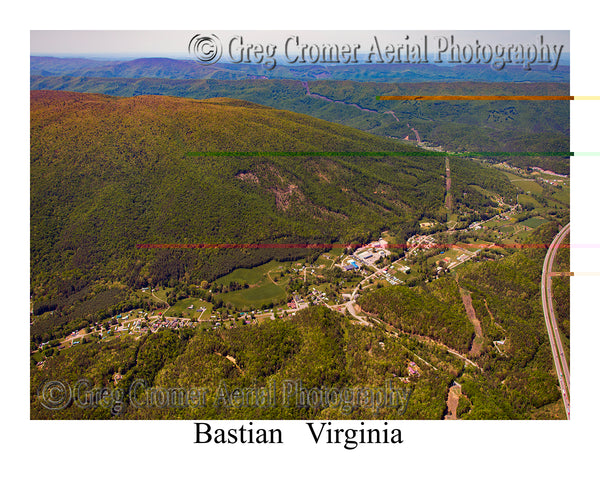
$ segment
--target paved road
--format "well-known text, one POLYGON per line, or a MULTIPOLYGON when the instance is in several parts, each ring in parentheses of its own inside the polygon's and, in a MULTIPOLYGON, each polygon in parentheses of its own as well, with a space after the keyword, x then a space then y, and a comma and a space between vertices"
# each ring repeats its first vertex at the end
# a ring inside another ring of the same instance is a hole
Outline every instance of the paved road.
POLYGON ((570 222, 557 234, 550 245, 544 261, 541 284, 542 307, 543 307, 545 321, 548 332, 550 343, 566 413, 570 420, 570 376, 569 369, 557 324, 554 311, 552 297, 551 273, 553 268, 553 264, 560 245, 570 230, 570 222))

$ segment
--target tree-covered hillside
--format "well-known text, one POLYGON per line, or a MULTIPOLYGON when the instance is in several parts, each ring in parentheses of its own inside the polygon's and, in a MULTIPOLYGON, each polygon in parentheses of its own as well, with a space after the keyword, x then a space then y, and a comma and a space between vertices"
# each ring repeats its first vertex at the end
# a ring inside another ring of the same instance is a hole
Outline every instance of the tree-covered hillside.
POLYGON ((381 330, 352 324, 347 318, 324 307, 312 307, 287 320, 280 319, 253 326, 245 326, 227 330, 161 330, 136 341, 125 335, 111 341, 83 345, 79 348, 66 350, 47 360, 43 369, 32 368, 31 387, 31 418, 245 418, 282 419, 323 418, 442 418, 445 406, 443 397, 449 377, 446 373, 432 370, 423 364, 422 378, 409 380, 408 366, 416 357, 396 339, 388 337, 381 330), (113 392, 102 401, 90 402, 83 408, 84 399, 73 395, 72 402, 52 411, 44 406, 43 388, 46 381, 59 378, 71 386, 84 379, 78 392, 100 391, 113 392), (356 389, 384 389, 388 386, 407 395, 407 404, 391 401, 376 408, 366 396, 356 397, 356 389), (231 402, 233 392, 271 388, 273 400, 260 405, 249 396, 247 403, 231 402), (346 396, 321 397, 334 400, 328 403, 320 401, 307 402, 299 389, 347 391, 346 396), (180 392, 170 400, 169 407, 161 407, 152 401, 161 392, 180 392), (203 401, 183 405, 181 392, 204 392, 203 401), (335 398, 347 400, 335 403, 335 398))
MULTIPOLYGON (((271 156, 264 152, 419 152, 416 148, 314 118, 231 99, 195 100, 166 97, 119 98, 92 94, 36 91, 31 93, 31 266, 34 294, 39 294, 58 277, 90 281, 97 278, 156 284, 172 279, 195 282, 215 278, 239 266, 257 265, 271 258, 289 258, 307 253, 299 250, 275 249, 212 251, 141 251, 135 245, 153 243, 268 243, 362 241, 386 228, 406 228, 424 215, 434 215, 444 199, 443 159, 438 157, 369 155, 329 155, 271 156), (259 152, 249 156, 218 156, 201 152, 237 152, 259 152)), ((461 158, 470 165, 455 175, 471 199, 481 197, 482 206, 488 201, 469 185, 494 186, 497 192, 509 198, 515 190, 501 173, 461 158)))
POLYGON ((199 79, 127 78, 56 77, 32 76, 30 84, 32 89, 45 89, 100 93, 122 96, 149 95, 169 95, 201 99, 217 97, 233 97, 309 115, 356 128, 385 137, 416 139, 414 128, 422 140, 434 145, 439 145, 450 151, 470 152, 567 152, 566 157, 537 155, 518 156, 488 155, 487 158, 508 162, 518 167, 537 166, 564 174, 569 172, 568 162, 570 122, 568 101, 413 101, 377 100, 377 96, 417 95, 569 95, 569 83, 520 83, 452 82, 386 83, 343 81, 312 81, 261 79, 233 80, 199 79))

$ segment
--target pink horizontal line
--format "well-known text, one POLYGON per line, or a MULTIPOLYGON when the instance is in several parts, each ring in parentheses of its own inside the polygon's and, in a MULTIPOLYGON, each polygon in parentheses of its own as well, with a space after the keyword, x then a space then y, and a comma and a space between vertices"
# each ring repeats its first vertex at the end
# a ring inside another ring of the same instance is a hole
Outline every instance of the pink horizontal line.
MULTIPOLYGON (((208 243, 186 244, 173 243, 161 244, 147 243, 149 244, 136 244, 136 248, 141 249, 287 249, 318 249, 351 248, 355 249, 360 248, 367 247, 369 244, 352 244, 300 243, 278 243, 274 244, 258 243, 208 243)), ((408 244, 387 244, 387 248, 396 249, 409 249, 419 246, 422 248, 443 248, 447 249, 454 248, 509 248, 513 249, 540 248, 546 249, 550 247, 550 243, 541 243, 537 244, 533 243, 523 244, 518 243, 470 244, 430 244, 424 243, 408 244)), ((600 248, 600 244, 581 244, 577 245, 567 244, 560 244, 557 248, 600 248)))

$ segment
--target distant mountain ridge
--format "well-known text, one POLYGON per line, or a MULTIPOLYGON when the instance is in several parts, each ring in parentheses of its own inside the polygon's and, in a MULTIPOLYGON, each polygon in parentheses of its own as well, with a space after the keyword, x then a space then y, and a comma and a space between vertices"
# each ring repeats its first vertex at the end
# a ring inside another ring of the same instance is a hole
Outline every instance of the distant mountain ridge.
POLYGON ((328 66, 322 65, 293 66, 279 65, 270 71, 261 65, 220 63, 212 65, 203 65, 192 60, 183 60, 167 58, 140 58, 132 60, 95 60, 84 58, 69 58, 30 56, 30 74, 45 76, 65 75, 83 77, 161 78, 170 79, 206 79, 233 80, 258 78, 314 80, 346 80, 392 82, 410 82, 433 81, 448 82, 459 81, 510 82, 569 82, 570 66, 559 66, 552 72, 545 66, 532 66, 531 71, 526 71, 520 66, 510 65, 499 71, 494 70, 488 65, 472 65, 442 66, 430 64, 364 64, 328 66))
MULTIPOLYGON (((201 99, 220 97, 236 98, 271 107, 293 111, 349 126, 387 138, 414 138, 413 128, 418 131, 422 139, 434 145, 440 145, 451 151, 516 152, 569 152, 569 102, 561 101, 528 102, 520 101, 457 101, 451 102, 377 101, 379 95, 569 95, 569 84, 547 82, 535 83, 479 82, 429 82, 395 83, 326 80, 256 79, 236 80, 99 77, 41 76, 30 77, 30 89, 35 90, 60 90, 97 93, 120 96, 165 95, 201 99)), ((520 167, 536 166, 563 174, 569 174, 568 153, 565 158, 555 157, 510 157, 510 163, 520 167)), ((500 157, 498 161, 505 161, 507 157, 500 157)))

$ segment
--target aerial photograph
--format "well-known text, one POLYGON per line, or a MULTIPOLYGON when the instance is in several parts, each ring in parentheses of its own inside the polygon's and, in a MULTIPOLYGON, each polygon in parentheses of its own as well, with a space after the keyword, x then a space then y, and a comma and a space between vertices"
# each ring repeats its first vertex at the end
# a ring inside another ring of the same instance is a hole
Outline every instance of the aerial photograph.
POLYGON ((565 30, 335 31, 119 31, 31 30, 30 35, 30 260, 29 391, 31 420, 120 420, 570 420, 570 32, 565 30))

